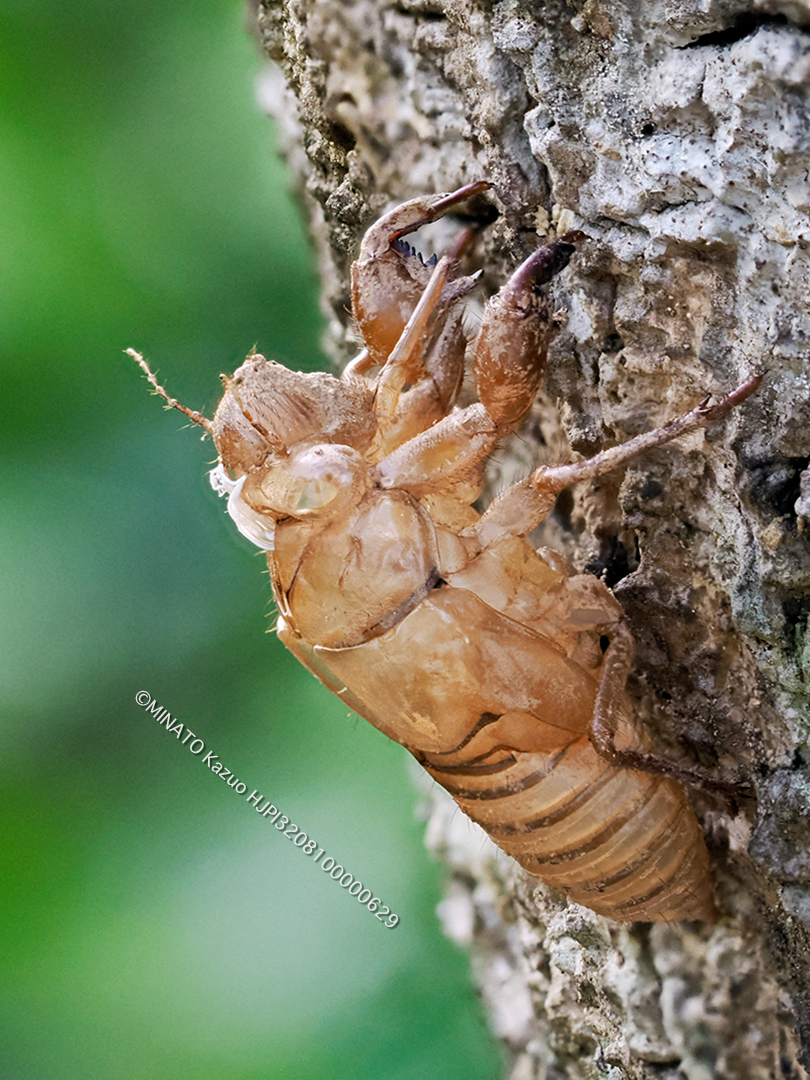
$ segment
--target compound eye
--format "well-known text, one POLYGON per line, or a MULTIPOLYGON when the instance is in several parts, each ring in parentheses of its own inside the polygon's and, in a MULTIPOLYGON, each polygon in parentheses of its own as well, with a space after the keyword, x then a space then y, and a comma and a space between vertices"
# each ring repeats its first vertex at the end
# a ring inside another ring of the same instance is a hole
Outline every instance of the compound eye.
POLYGON ((327 506, 341 493, 341 477, 334 471, 330 470, 326 464, 316 461, 322 455, 322 451, 313 451, 312 455, 316 464, 324 466, 317 471, 315 475, 299 477, 303 482, 297 502, 296 509, 300 511, 321 509, 327 506))
POLYGON ((273 459, 261 468, 249 474, 243 492, 243 498, 257 511, 279 517, 309 518, 326 514, 332 516, 358 504, 369 484, 368 466, 360 454, 349 446, 331 444, 321 444, 293 452, 286 457, 273 459))
POLYGON ((349 502, 356 501, 359 491, 365 488, 367 481, 367 467, 361 455, 349 447, 322 443, 293 455, 288 466, 288 473, 294 485, 296 479, 301 484, 296 508, 297 512, 322 510, 337 502, 341 508, 349 502))

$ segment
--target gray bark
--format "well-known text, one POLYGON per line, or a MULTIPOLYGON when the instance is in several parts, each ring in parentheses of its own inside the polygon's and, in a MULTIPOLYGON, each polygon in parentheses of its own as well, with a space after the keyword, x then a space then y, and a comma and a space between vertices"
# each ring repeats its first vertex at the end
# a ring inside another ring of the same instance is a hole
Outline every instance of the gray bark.
POLYGON ((553 228, 579 227, 591 236, 555 289, 569 320, 552 348, 545 392, 492 482, 499 485, 568 447, 587 455, 661 422, 767 366, 761 392, 706 436, 651 454, 621 477, 571 493, 542 530, 542 541, 565 551, 574 567, 603 569, 625 608, 639 646, 631 686, 640 722, 670 756, 721 776, 750 775, 757 798, 736 801, 690 792, 710 847, 723 916, 717 925, 616 926, 527 878, 433 788, 427 841, 451 869, 441 914, 447 933, 467 946, 496 1032, 510 1049, 512 1080, 579 1078, 800 1078, 810 1069, 810 714, 807 689, 810 672, 810 394, 808 288, 810 109, 810 5, 804 0, 624 0, 342 0, 262 0, 257 17, 263 44, 274 63, 263 96, 284 127, 288 155, 305 192, 320 257, 333 357, 345 358, 353 348, 347 273, 362 231, 384 208, 420 193, 448 191, 479 177, 492 180, 499 214, 477 246, 487 292, 553 228))

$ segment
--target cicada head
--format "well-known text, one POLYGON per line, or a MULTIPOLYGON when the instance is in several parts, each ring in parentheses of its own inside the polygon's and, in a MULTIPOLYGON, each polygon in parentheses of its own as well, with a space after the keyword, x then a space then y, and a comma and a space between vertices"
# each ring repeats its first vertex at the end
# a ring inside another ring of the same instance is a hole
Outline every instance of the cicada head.
POLYGON ((371 388, 361 379, 340 380, 325 373, 305 373, 293 371, 254 353, 229 377, 223 376, 225 391, 213 420, 213 437, 223 465, 233 475, 239 477, 264 464, 269 458, 282 459, 298 447, 316 442, 346 445, 361 453, 370 445, 376 431, 371 388))

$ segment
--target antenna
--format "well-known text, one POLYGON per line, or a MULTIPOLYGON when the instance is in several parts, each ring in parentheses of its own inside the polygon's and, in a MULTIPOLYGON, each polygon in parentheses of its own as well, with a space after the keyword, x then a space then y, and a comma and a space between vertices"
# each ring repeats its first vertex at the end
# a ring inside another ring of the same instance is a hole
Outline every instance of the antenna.
POLYGON ((180 411, 195 423, 204 428, 209 434, 213 434, 213 427, 211 421, 199 412, 189 409, 170 396, 164 388, 159 384, 155 375, 141 354, 130 348, 124 351, 135 360, 145 373, 155 392, 166 401, 166 408, 173 408, 180 411))

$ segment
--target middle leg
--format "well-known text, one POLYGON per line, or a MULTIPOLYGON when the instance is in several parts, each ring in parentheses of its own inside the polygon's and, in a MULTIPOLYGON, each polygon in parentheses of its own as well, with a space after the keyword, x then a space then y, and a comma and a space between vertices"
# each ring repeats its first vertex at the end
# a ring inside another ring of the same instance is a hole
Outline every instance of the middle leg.
POLYGON ((696 431, 721 418, 756 391, 765 374, 758 374, 751 377, 713 405, 709 404, 710 397, 705 398, 690 412, 660 428, 642 434, 581 461, 559 466, 542 466, 524 480, 513 485, 495 499, 471 530, 484 546, 506 536, 526 536, 551 510, 560 492, 579 481, 595 478, 613 470, 627 465, 644 452, 696 431))

